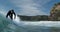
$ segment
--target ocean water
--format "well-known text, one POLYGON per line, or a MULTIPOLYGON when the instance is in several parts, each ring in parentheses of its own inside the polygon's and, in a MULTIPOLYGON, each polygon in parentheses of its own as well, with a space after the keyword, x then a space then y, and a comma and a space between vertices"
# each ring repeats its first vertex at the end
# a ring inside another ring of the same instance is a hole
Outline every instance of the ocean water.
POLYGON ((60 22, 58 21, 34 21, 36 22, 30 21, 20 21, 19 17, 15 17, 17 18, 13 20, 3 17, 5 16, 0 15, 0 32, 60 32, 59 29, 60 31, 60 22))

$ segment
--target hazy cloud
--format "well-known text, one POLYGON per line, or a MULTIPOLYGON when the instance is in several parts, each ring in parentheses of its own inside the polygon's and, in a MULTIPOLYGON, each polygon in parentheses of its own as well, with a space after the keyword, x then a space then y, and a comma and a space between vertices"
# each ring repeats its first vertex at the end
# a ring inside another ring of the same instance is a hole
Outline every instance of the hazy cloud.
POLYGON ((36 1, 40 1, 35 3, 34 0, 10 0, 15 6, 21 8, 21 11, 17 11, 21 13, 18 14, 27 15, 47 15, 47 13, 46 13, 42 10, 43 7, 44 10, 44 7, 41 6, 46 3, 50 1, 50 0, 45 1, 43 0, 38 0, 36 1), (38 9, 37 7, 42 7, 42 8, 38 9), (41 4, 41 5, 39 4, 40 2, 41 4), (42 4, 42 2, 43 2, 43 3, 42 4))

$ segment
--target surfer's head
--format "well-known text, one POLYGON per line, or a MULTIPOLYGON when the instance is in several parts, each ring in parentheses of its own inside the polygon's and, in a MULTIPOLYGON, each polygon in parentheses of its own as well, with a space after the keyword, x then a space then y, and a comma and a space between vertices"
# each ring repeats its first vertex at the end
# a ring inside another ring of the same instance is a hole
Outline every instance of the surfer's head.
POLYGON ((13 8, 12 10, 9 11, 14 12, 13 8))

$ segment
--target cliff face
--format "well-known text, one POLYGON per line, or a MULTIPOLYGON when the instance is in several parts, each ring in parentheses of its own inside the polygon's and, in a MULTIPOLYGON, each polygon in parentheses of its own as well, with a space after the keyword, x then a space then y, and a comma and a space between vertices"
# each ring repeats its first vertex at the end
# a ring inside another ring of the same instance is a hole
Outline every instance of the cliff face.
POLYGON ((50 13, 51 20, 59 20, 60 22, 60 3, 56 3, 52 8, 51 12, 50 13))
POLYGON ((48 20, 48 16, 47 15, 43 15, 33 16, 28 16, 18 15, 19 18, 23 21, 47 21, 48 20))

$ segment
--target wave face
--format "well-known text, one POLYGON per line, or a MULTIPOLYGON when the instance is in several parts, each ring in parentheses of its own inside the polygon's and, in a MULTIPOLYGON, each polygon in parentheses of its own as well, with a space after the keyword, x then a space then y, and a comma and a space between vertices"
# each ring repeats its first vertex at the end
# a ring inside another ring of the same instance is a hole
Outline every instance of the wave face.
POLYGON ((36 22, 28 21, 22 21, 18 19, 20 18, 16 16, 16 19, 12 20, 6 18, 0 15, 0 32, 51 32, 56 30, 57 32, 59 28, 60 30, 59 26, 60 28, 60 23, 59 22, 55 22, 49 21, 50 22, 46 21, 37 21, 39 22, 35 21, 36 22))

